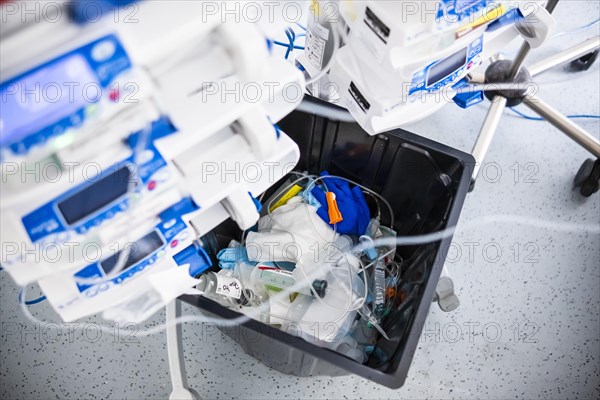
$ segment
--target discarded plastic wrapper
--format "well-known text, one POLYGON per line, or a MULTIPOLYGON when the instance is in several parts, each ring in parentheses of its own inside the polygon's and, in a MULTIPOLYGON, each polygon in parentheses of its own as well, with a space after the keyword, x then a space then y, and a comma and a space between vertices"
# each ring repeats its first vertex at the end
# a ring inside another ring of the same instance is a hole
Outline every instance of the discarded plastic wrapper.
POLYGON ((358 232, 362 232, 361 241, 373 241, 379 238, 396 236, 393 230, 381 225, 379 217, 371 219, 369 209, 359 187, 350 188, 347 182, 338 178, 323 178, 328 191, 324 192, 308 177, 310 182, 307 189, 290 179, 268 203, 268 213, 259 220, 256 231, 247 231, 245 244, 234 241, 218 253, 219 265, 223 269, 219 274, 211 273, 202 276, 198 288, 208 297, 230 308, 245 313, 256 307, 260 309, 260 319, 307 340, 339 352, 361 363, 366 362, 380 336, 389 338, 381 324, 386 315, 387 305, 395 302, 399 280, 389 274, 390 270, 385 264, 394 260, 395 250, 394 246, 377 248, 370 246, 361 254, 353 255, 351 251, 358 241, 358 232), (347 213, 350 223, 345 227, 351 234, 342 234, 337 229, 346 218, 338 207, 338 192, 342 197, 342 208, 354 210, 347 213), (290 291, 288 296, 282 295, 283 291, 290 291))

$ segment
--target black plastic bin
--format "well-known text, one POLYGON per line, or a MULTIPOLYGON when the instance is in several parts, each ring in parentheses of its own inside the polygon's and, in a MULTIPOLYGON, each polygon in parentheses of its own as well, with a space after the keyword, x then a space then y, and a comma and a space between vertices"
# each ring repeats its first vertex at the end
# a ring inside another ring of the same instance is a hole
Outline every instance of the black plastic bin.
MULTIPOLYGON (((297 170, 318 174, 324 170, 356 181, 383 195, 391 204, 396 214, 394 228, 399 235, 414 235, 434 232, 456 225, 470 184, 471 171, 474 164, 473 156, 402 130, 398 130, 370 137, 356 123, 341 122, 297 110, 280 123, 280 127, 299 145, 302 154, 297 170)), ((393 314, 385 320, 383 326, 391 340, 380 337, 377 343, 377 350, 388 355, 385 359, 370 359, 363 365, 333 351, 323 348, 260 322, 252 320, 235 327, 221 328, 224 332, 236 340, 246 352, 270 367, 287 374, 299 376, 313 376, 317 375, 338 376, 353 373, 391 388, 400 388, 404 383, 430 306, 435 295, 435 290, 451 240, 449 236, 442 241, 419 246, 398 247, 398 252, 404 260, 402 275, 403 299, 393 314)), ((200 308, 206 313, 225 318, 233 318, 241 315, 203 297, 183 296, 182 300, 200 308)), ((221 246, 226 246, 229 240, 241 234, 229 221, 215 230, 221 246)), ((332 107, 310 97, 304 101, 323 107, 332 107)), ((382 222, 386 225, 386 215, 382 208, 382 222)))

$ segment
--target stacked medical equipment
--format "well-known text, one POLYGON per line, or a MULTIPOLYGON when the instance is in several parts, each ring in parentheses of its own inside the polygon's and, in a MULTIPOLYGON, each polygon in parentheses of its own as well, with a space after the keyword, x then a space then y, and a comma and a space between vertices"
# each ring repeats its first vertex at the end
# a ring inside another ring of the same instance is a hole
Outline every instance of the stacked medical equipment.
POLYGON ((2 39, 1 89, 2 93, 1 140, 2 181, 1 200, 2 266, 21 287, 37 281, 53 307, 66 322, 99 312, 116 321, 141 321, 196 284, 196 277, 212 265, 199 238, 230 217, 243 229, 253 226, 259 218, 257 197, 294 168, 300 155, 296 144, 275 124, 301 102, 304 76, 290 64, 271 56, 264 33, 255 25, 242 22, 222 22, 219 15, 204 16, 202 2, 145 2, 137 3, 136 23, 106 15, 96 23, 77 24, 66 18, 59 21, 42 21, 11 32, 2 39), (301 94, 290 96, 290 89, 301 94))
POLYGON ((536 25, 536 29, 548 29, 549 22, 543 18, 544 9, 539 5, 543 2, 472 0, 467 1, 445 0, 434 2, 341 0, 338 7, 339 13, 324 18, 328 8, 321 2, 315 2, 313 21, 309 23, 305 55, 298 58, 308 75, 319 79, 322 83, 314 87, 314 93, 349 110, 352 115, 370 135, 376 134, 423 119, 453 100, 462 107, 484 99, 480 92, 461 95, 467 85, 466 76, 473 72, 484 62, 519 36, 518 25, 536 25), (327 76, 320 77, 323 69, 332 57, 331 68, 327 76), (339 49, 331 43, 339 43, 339 49))

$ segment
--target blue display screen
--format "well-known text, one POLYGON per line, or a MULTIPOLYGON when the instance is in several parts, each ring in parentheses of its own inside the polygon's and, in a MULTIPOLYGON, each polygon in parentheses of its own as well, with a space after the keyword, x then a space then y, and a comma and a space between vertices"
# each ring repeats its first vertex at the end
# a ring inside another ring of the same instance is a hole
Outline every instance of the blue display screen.
POLYGON ((64 218, 67 224, 71 225, 108 205, 127 193, 131 177, 131 169, 127 166, 123 166, 114 172, 96 181, 91 185, 68 198, 58 203, 57 206, 64 218))
POLYGON ((101 95, 101 88, 95 74, 84 57, 76 54, 36 70, 16 80, 1 86, 0 91, 2 112, 0 116, 0 145, 8 145, 21 140, 25 137, 76 112, 88 104, 97 102, 101 95))
MULTIPOLYGON (((128 259, 120 261, 125 263, 121 269, 125 270, 141 261, 163 246, 164 243, 160 235, 155 231, 154 231, 129 246, 127 258, 128 259)), ((105 274, 109 275, 115 267, 119 263, 122 251, 120 251, 100 263, 105 274)))
POLYGON ((467 49, 463 49, 450 56, 445 59, 440 61, 431 67, 428 74, 426 86, 430 86, 442 80, 452 73, 459 69, 466 63, 467 57, 467 49))

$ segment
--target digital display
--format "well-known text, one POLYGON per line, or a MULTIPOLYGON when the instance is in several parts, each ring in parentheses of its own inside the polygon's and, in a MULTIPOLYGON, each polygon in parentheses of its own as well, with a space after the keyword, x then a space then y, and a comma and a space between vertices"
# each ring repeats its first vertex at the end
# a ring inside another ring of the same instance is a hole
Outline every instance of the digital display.
MULTIPOLYGON (((154 231, 130 245, 128 249, 129 253, 127 259, 124 263, 122 270, 124 270, 136 264, 163 246, 164 242, 159 234, 155 231, 154 231)), ((101 266, 105 274, 109 274, 119 262, 119 258, 121 255, 122 251, 121 251, 101 262, 101 266)))
POLYGON ((76 112, 88 104, 97 102, 101 95, 101 89, 96 76, 83 56, 76 54, 34 71, 11 83, 3 84, 0 89, 1 112, 0 117, 0 145, 8 145, 19 141, 31 134, 36 132, 76 112))
POLYGON ((433 85, 439 82, 457 70, 465 64, 467 59, 467 49, 465 48, 442 60, 433 65, 429 70, 426 85, 429 86, 433 85))
POLYGON ((112 173, 94 182, 94 183, 70 197, 58 203, 57 206, 68 225, 71 225, 108 205, 114 201, 127 193, 131 177, 131 169, 127 166, 123 166, 112 173))

